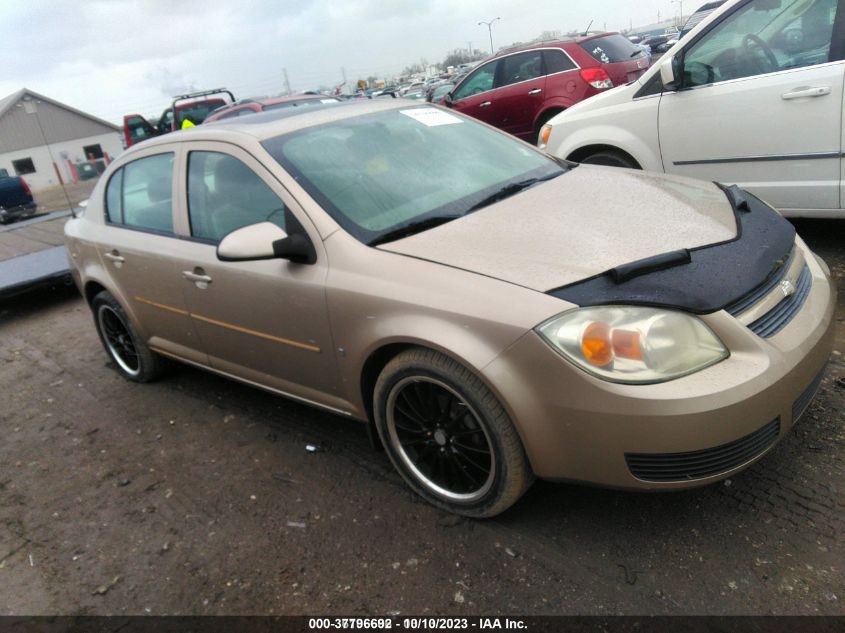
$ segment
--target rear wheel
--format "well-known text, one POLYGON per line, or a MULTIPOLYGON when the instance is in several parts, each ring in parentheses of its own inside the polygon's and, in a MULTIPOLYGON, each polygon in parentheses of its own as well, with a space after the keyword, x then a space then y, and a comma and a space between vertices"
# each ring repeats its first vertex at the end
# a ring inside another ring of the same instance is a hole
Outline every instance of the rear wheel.
POLYGON ((501 404, 483 383, 470 371, 445 355, 426 349, 411 349, 397 356, 385 367, 376 384, 374 396, 376 426, 382 442, 393 464, 411 487, 432 504, 455 513, 473 517, 489 517, 500 513, 516 502, 534 479, 518 435, 501 404))
POLYGON ((579 161, 584 164, 589 164, 609 166, 633 169, 641 169, 634 159, 627 155, 621 152, 610 150, 605 150, 588 155, 579 161))
POLYGON ((164 363, 162 359, 153 352, 136 332, 123 309, 110 292, 104 290, 97 294, 92 301, 92 308, 98 334, 108 354, 122 375, 128 379, 137 382, 150 382, 161 375, 164 363))

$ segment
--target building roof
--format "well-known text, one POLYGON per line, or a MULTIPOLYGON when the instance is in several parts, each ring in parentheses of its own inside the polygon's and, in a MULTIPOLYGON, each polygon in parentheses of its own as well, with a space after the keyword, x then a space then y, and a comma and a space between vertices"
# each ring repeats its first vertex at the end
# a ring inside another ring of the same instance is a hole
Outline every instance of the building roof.
POLYGON ((45 96, 28 89, 24 87, 18 91, 0 99, 0 119, 4 116, 8 110, 28 95, 32 98, 46 102, 75 114, 86 118, 119 132, 122 131, 120 127, 114 124, 45 96))

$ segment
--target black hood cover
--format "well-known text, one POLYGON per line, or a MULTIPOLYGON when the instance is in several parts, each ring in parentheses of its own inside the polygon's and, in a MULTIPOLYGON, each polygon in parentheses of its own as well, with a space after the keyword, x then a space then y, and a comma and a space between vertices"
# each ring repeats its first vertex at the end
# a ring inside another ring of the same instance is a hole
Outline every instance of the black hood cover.
POLYGON ((733 207, 737 223, 737 237, 731 240, 685 251, 674 251, 606 271, 594 277, 552 290, 547 293, 580 306, 618 304, 639 305, 678 309, 698 314, 711 313, 725 308, 764 284, 786 264, 794 244, 796 230, 789 222, 751 194, 735 187, 722 187, 733 207))

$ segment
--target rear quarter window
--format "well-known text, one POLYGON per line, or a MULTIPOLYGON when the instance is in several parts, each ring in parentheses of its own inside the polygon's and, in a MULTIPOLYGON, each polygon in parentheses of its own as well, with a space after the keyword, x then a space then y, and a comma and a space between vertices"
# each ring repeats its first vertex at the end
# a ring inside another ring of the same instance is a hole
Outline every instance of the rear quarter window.
POLYGON ((615 34, 593 39, 580 43, 581 48, 587 52, 594 59, 600 63, 605 64, 623 62, 627 61, 644 54, 643 50, 631 42, 623 36, 618 34, 615 34))

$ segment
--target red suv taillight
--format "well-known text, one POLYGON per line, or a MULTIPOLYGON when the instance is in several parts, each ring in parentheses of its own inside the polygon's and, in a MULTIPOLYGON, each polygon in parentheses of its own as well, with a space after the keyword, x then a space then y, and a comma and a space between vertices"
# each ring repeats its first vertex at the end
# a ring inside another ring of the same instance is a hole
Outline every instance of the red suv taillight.
POLYGON ((594 88, 601 90, 613 88, 613 83, 607 72, 602 68, 587 68, 580 71, 581 77, 594 88))
POLYGON ((20 181, 20 182, 24 191, 27 195, 31 196, 31 190, 29 186, 23 178, 21 176, 20 181))

